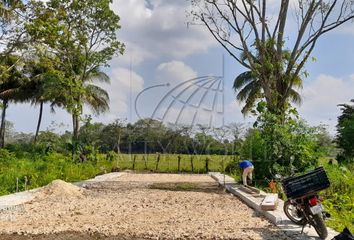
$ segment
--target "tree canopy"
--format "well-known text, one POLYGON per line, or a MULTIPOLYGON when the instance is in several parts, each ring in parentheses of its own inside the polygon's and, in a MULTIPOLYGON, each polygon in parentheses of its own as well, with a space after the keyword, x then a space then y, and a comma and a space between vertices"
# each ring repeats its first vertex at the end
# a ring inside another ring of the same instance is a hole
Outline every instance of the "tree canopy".
MULTIPOLYGON (((340 147, 343 151, 343 152, 339 157, 338 159, 342 161, 349 161, 353 159, 354 159, 354 140, 353 142, 354 136, 354 104, 340 104, 341 109, 342 113, 338 118, 337 133, 337 141, 338 147, 340 147)), ((350 103, 354 103, 354 99, 352 99, 350 103)))
MULTIPOLYGON (((252 73, 252 78, 256 79, 261 91, 248 92, 257 100, 265 99, 269 110, 274 113, 283 114, 289 106, 294 97, 293 91, 299 81, 308 75, 304 67, 306 63, 310 58, 316 45, 323 35, 350 21, 354 18, 354 2, 350 0, 310 0, 306 1, 298 0, 294 1, 286 0, 277 1, 255 0, 191 0, 193 7, 191 13, 194 23, 204 25, 224 49, 242 66, 252 73)), ((253 100, 245 103, 249 104, 258 102, 253 100)))
POLYGON ((0 2, 0 96, 3 106, 0 134, 0 146, 4 146, 4 135, 6 119, 6 110, 10 102, 29 102, 40 107, 38 122, 35 137, 35 141, 40 129, 43 107, 46 102, 51 105, 53 111, 55 107, 64 107, 73 117, 73 131, 74 139, 78 136, 83 105, 87 105, 97 114, 103 113, 109 109, 109 97, 107 92, 95 83, 102 82, 109 83, 109 78, 102 69, 109 66, 109 61, 115 56, 124 53, 124 44, 118 40, 117 32, 120 28, 119 22, 120 18, 110 8, 111 0, 84 0, 80 1, 68 0, 30 1, 10 0, 0 2))
POLYGON ((124 49, 124 45, 117 40, 117 31, 120 27, 119 22, 119 18, 110 8, 111 0, 90 0, 78 1, 66 0, 62 1, 56 0, 51 0, 46 3, 38 2, 32 2, 31 6, 33 13, 33 19, 30 24, 27 24, 27 30, 33 41, 39 43, 60 61, 56 67, 61 73, 61 79, 55 82, 57 89, 61 89, 59 97, 51 97, 58 99, 60 104, 66 108, 72 115, 73 119, 73 127, 74 137, 77 138, 79 129, 79 119, 82 112, 83 104, 88 104, 97 114, 108 109, 108 94, 101 88, 92 84, 94 80, 108 81, 108 76, 103 73, 99 68, 108 66, 108 62, 114 55, 123 53, 124 49))

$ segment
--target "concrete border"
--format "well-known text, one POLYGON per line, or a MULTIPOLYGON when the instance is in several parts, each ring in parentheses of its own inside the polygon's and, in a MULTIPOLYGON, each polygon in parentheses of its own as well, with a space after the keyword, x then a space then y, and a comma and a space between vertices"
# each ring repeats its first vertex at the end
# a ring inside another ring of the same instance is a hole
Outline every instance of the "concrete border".
MULTIPOLYGON (((283 211, 284 201, 278 199, 278 206, 276 210, 272 211, 265 211, 261 209, 260 205, 266 194, 265 192, 261 191, 260 196, 258 197, 253 196, 239 189, 241 185, 237 184, 237 183, 232 177, 222 174, 218 172, 211 172, 208 174, 229 192, 237 197, 241 200, 247 205, 266 218, 281 229, 290 237, 297 240, 316 240, 320 239, 314 229, 315 228, 305 227, 303 234, 301 234, 302 226, 297 225, 293 223, 288 219, 283 211)), ((331 239, 339 233, 328 227, 328 236, 326 239, 331 239)))

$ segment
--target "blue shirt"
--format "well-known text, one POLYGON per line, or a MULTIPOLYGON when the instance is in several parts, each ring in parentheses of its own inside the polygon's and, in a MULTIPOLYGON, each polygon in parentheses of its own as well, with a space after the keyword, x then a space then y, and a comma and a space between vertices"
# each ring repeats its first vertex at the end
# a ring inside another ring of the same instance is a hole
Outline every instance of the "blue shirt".
POLYGON ((254 165, 248 160, 242 160, 244 161, 240 162, 239 166, 241 167, 239 168, 245 169, 254 165))

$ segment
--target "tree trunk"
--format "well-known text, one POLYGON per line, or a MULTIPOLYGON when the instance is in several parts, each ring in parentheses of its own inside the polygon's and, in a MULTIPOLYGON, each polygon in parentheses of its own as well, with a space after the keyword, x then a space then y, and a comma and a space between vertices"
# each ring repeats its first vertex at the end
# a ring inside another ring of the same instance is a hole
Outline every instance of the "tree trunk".
POLYGON ((75 114, 72 115, 73 125, 73 138, 75 141, 78 140, 79 130, 79 116, 75 114))
POLYGON ((194 162, 194 157, 193 154, 190 158, 191 168, 191 173, 194 173, 194 167, 193 160, 194 162))
POLYGON ((41 100, 40 104, 40 108, 38 121, 35 135, 34 139, 34 143, 38 142, 37 141, 38 136, 41 124, 43 111, 43 106, 44 104, 41 100))
POLYGON ((120 132, 118 136, 117 147, 117 153, 120 154, 121 153, 120 148, 121 136, 120 132))
POLYGON ((5 124, 6 112, 8 105, 8 100, 6 99, 4 99, 3 102, 2 116, 1 120, 0 135, 0 148, 3 148, 5 145, 5 126, 6 128, 5 124))

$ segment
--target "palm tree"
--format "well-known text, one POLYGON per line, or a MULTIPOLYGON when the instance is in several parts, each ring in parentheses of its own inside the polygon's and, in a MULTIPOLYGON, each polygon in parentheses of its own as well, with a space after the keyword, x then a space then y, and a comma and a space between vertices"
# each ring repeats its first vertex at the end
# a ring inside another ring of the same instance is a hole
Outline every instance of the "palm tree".
MULTIPOLYGON (((294 73, 290 73, 290 76, 285 76, 283 68, 286 66, 291 54, 288 50, 283 50, 283 58, 280 63, 276 58, 277 54, 272 40, 270 40, 260 49, 256 49, 256 54, 251 56, 252 60, 253 69, 242 73, 235 78, 233 88, 237 94, 236 99, 240 102, 244 102, 245 104, 242 110, 244 115, 252 111, 258 101, 264 99, 267 105, 268 110, 276 114, 283 115, 291 101, 296 104, 301 104, 301 96, 297 90, 302 87, 302 79, 294 73), (260 51, 265 52, 265 56, 259 53, 260 51), (260 68, 261 64, 266 65, 266 67, 260 68)), ((244 54, 240 57, 245 64, 250 65, 249 61, 249 57, 244 54)))
POLYGON ((50 100, 45 97, 45 92, 50 90, 49 89, 45 89, 45 85, 43 81, 45 81, 45 73, 40 73, 37 75, 29 77, 32 79, 28 85, 30 86, 24 86, 24 91, 29 91, 29 89, 31 89, 31 93, 26 100, 32 103, 30 104, 35 106, 39 105, 39 113, 36 130, 34 139, 34 143, 36 143, 40 129, 41 124, 42 120, 44 103, 48 102, 50 100))
MULTIPOLYGON (((241 111, 245 115, 251 112, 255 106, 258 101, 264 98, 262 84, 257 76, 255 76, 251 71, 247 71, 242 73, 234 79, 233 89, 237 94, 236 99, 240 102, 244 102, 245 104, 241 111)), ((302 87, 302 81, 299 77, 295 79, 293 86, 290 90, 289 95, 290 101, 296 104, 301 104, 302 100, 301 96, 296 89, 302 87)), ((277 93, 281 95, 283 89, 280 83, 277 87, 277 93)))
POLYGON ((53 82, 59 82, 59 77, 58 73, 54 70, 53 65, 55 65, 55 62, 47 56, 46 57, 40 56, 39 60, 32 60, 28 61, 26 68, 26 72, 29 78, 29 82, 23 87, 23 91, 28 93, 27 95, 26 102, 30 101, 29 102, 33 105, 39 105, 39 113, 35 135, 34 139, 34 143, 36 143, 40 129, 43 113, 43 108, 45 103, 51 103, 51 108, 54 113, 54 106, 56 106, 56 96, 58 96, 58 92, 55 84, 50 84, 53 82))
POLYGON ((350 103, 353 103, 351 104, 341 104, 337 105, 342 108, 341 109, 343 113, 339 118, 339 120, 340 120, 354 116, 354 105, 351 105, 354 104, 354 99, 352 99, 351 98, 350 103))
MULTIPOLYGON (((21 90, 26 78, 16 64, 15 66, 10 69, 4 76, 3 74, 0 83, 0 98, 2 102, 2 113, 1 117, 0 136, 0 148, 3 148, 5 144, 5 135, 6 111, 8 107, 10 101, 16 101, 24 99, 23 93, 21 90)), ((4 66, 12 66, 19 59, 15 56, 8 56, 4 58, 3 57, 2 62, 4 66)))
POLYGON ((17 6, 21 1, 17 0, 1 0, 0 3, 0 17, 5 21, 9 21, 11 19, 13 12, 13 7, 17 6))
POLYGON ((239 102, 245 102, 245 104, 241 111, 244 115, 245 115, 251 111, 255 105, 257 100, 258 100, 263 97, 262 96, 262 88, 258 78, 253 76, 252 72, 251 71, 247 71, 237 76, 234 81, 233 88, 235 92, 238 92, 236 98, 239 102))
POLYGON ((336 140, 338 147, 342 149, 343 150, 342 154, 337 155, 339 156, 338 160, 345 161, 346 158, 346 160, 353 159, 354 157, 354 144, 353 140, 354 134, 354 99, 352 99, 349 104, 339 104, 340 109, 342 113, 338 118, 337 131, 337 136, 336 140))
MULTIPOLYGON (((87 73, 87 74, 83 81, 83 92, 80 97, 82 100, 83 104, 87 105, 96 115, 109 111, 109 96, 106 90, 94 84, 94 82, 110 83, 110 79, 108 75, 100 70, 99 67, 96 67, 87 73)), ((79 115, 75 113, 72 114, 73 120, 73 131, 74 139, 77 139, 80 130, 79 115)))
POLYGON ((104 89, 94 84, 94 82, 109 83, 110 81, 109 76, 96 67, 88 72, 83 80, 76 80, 70 81, 70 79, 64 78, 63 81, 52 79, 47 79, 45 89, 51 89, 55 90, 45 94, 47 98, 51 100, 51 107, 56 106, 64 108, 72 115, 73 127, 73 139, 77 140, 79 135, 80 125, 81 104, 86 105, 97 115, 105 112, 109 110, 109 95, 104 89), (80 86, 78 91, 73 90, 73 85, 76 84, 80 86))

